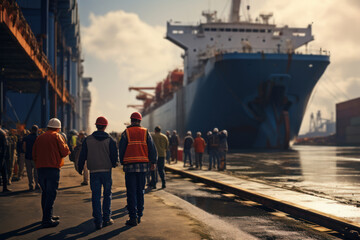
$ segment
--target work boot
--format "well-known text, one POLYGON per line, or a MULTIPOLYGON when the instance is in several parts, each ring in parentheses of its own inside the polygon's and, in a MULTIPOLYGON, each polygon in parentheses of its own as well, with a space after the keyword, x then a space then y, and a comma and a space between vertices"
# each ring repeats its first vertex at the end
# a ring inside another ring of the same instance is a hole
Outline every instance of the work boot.
POLYGON ((10 192, 12 191, 7 188, 3 188, 3 192, 2 190, 3 193, 10 192))
POLYGON ((48 228, 55 227, 58 225, 59 225, 59 221, 49 220, 51 221, 42 222, 41 226, 44 228, 48 228))
POLYGON ((140 224, 141 222, 141 217, 138 217, 137 219, 137 223, 140 224))
POLYGON ((135 218, 130 218, 130 219, 126 221, 126 225, 131 226, 137 226, 137 219, 135 218))
POLYGON ((163 183, 162 184, 162 188, 166 188, 166 186, 165 182, 163 183))
POLYGON ((56 221, 60 220, 60 217, 58 216, 52 216, 51 219, 56 221))
POLYGON ((114 224, 114 220, 110 218, 108 221, 104 221, 103 223, 103 227, 104 227, 114 224))
POLYGON ((97 230, 98 228, 98 230, 102 228, 103 227, 102 223, 99 223, 95 222, 95 226, 97 230))

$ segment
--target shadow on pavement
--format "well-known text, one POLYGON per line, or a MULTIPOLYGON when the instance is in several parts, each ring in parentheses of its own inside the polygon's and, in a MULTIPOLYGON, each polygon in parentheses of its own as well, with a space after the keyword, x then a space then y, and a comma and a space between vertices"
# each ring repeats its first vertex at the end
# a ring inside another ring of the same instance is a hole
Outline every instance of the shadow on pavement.
POLYGON ((92 233, 96 231, 94 223, 92 219, 91 219, 82 223, 77 226, 69 228, 62 230, 58 233, 54 234, 49 234, 38 238, 39 240, 48 239, 66 239, 68 240, 73 239, 77 239, 85 237, 92 233))
POLYGON ((98 240, 109 239, 114 237, 127 230, 131 228, 130 226, 124 226, 120 228, 104 234, 93 238, 89 238, 92 240, 98 240))
POLYGON ((9 239, 7 238, 13 237, 25 235, 38 230, 41 229, 41 222, 39 221, 37 222, 36 222, 27 226, 11 231, 6 233, 0 234, 0 239, 4 240, 5 239, 9 239))
POLYGON ((14 191, 5 193, 1 193, 0 196, 1 197, 16 196, 21 194, 30 193, 37 193, 40 191, 32 190, 23 190, 19 191, 14 191))

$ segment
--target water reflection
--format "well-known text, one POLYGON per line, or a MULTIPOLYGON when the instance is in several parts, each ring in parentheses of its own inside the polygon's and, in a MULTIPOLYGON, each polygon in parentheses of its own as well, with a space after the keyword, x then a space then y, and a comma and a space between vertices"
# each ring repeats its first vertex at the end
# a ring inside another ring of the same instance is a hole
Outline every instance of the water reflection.
POLYGON ((317 146, 294 146, 291 150, 285 151, 239 151, 228 154, 228 169, 233 175, 244 176, 264 180, 283 187, 287 187, 314 194, 328 197, 346 202, 360 203, 360 147, 339 147, 317 146))

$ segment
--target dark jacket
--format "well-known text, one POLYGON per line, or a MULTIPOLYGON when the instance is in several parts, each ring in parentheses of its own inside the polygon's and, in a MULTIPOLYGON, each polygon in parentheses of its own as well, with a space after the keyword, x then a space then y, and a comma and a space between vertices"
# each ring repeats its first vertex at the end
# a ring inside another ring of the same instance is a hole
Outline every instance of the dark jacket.
POLYGON ((83 141, 81 149, 80 156, 78 162, 78 171, 81 175, 84 167, 85 161, 88 161, 87 166, 89 170, 99 170, 115 168, 118 163, 118 154, 117 150, 116 143, 112 137, 107 133, 103 131, 95 131, 83 141), (88 144, 88 140, 89 142, 89 147, 88 144), (91 149, 88 148, 91 147, 91 149))
POLYGON ((0 127, 0 164, 1 164, 0 168, 4 162, 4 159, 8 148, 7 143, 6 134, 0 127))
POLYGON ((169 140, 169 145, 172 146, 178 146, 179 144, 179 139, 178 135, 171 135, 170 139, 169 140))
POLYGON ((194 140, 191 136, 186 136, 184 140, 184 150, 190 150, 192 148, 194 140))
POLYGON ((220 141, 219 134, 215 133, 213 133, 210 137, 209 135, 209 140, 208 144, 209 146, 209 150, 217 150, 219 149, 219 145, 220 141))
POLYGON ((32 133, 27 136, 23 138, 25 139, 23 140, 26 144, 25 158, 28 159, 32 160, 32 154, 33 146, 38 136, 37 133, 32 133))
MULTIPOLYGON (((148 156, 150 163, 155 164, 156 164, 157 160, 157 152, 152 138, 148 131, 147 132, 147 142, 148 152, 148 156)), ((124 164, 123 159, 124 161, 124 157, 128 143, 128 139, 127 137, 126 130, 122 133, 121 138, 119 145, 119 153, 120 161, 122 165, 124 164)), ((133 127, 135 126, 130 125, 132 126, 128 126, 128 128, 133 127)), ((138 163, 134 163, 132 164, 136 164, 138 163)))

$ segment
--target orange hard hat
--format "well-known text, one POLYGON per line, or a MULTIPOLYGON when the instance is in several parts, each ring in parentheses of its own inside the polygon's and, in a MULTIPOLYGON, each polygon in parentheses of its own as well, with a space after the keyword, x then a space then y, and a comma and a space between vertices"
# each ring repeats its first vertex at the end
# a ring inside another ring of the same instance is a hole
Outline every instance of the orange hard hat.
POLYGON ((101 116, 97 118, 95 125, 99 125, 106 126, 108 125, 108 121, 105 117, 101 116))
POLYGON ((142 116, 139 112, 135 112, 133 113, 132 113, 130 117, 131 119, 142 120, 142 116))

